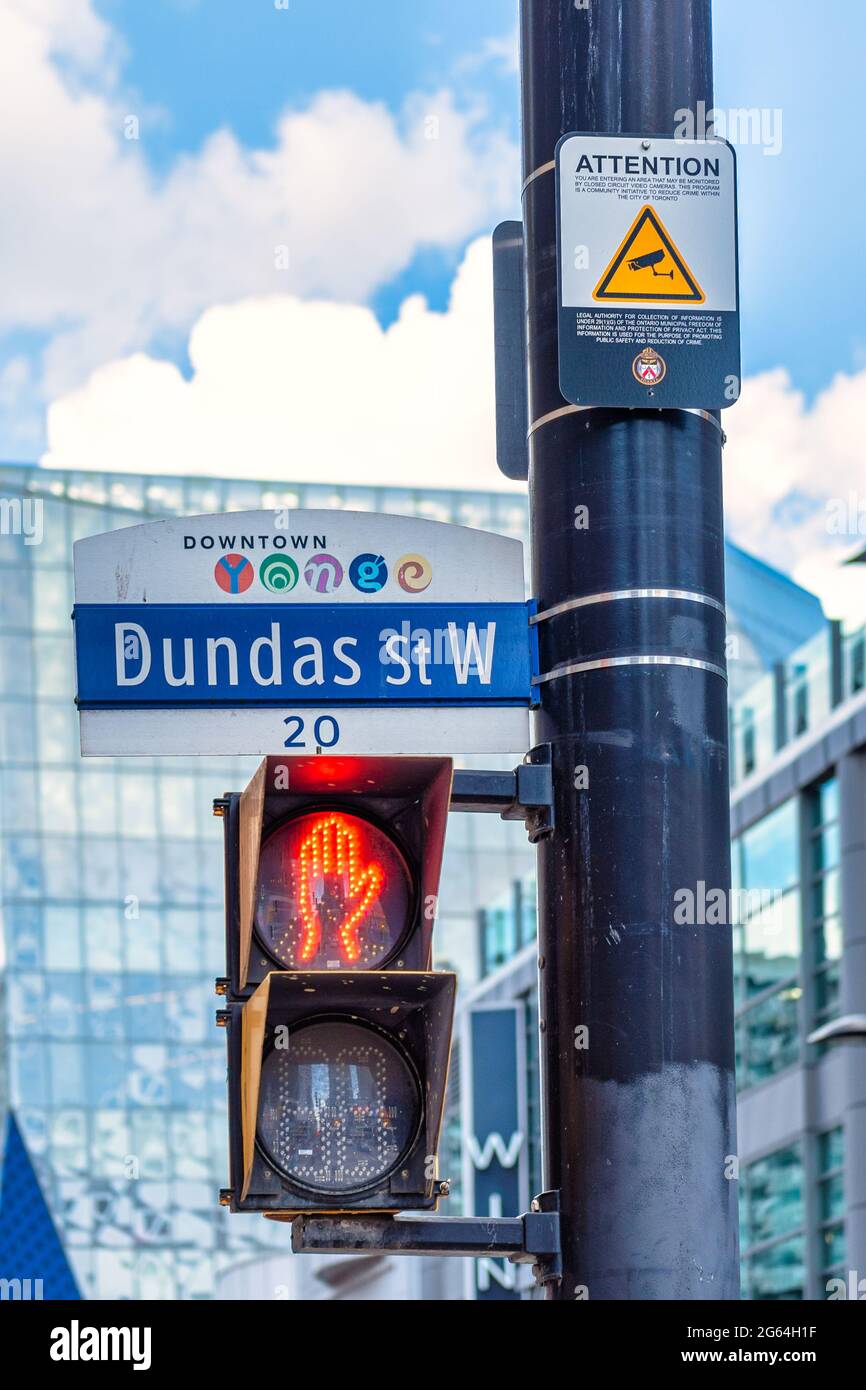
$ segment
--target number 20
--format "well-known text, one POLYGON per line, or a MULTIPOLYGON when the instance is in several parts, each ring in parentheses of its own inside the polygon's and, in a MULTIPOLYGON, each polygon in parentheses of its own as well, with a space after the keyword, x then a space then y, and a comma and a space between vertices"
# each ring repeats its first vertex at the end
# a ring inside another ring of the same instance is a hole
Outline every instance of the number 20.
MULTIPOLYGON (((318 716, 313 725, 313 735, 316 747, 331 748, 338 743, 340 736, 339 723, 331 716, 318 716)), ((284 747, 288 749, 302 748, 306 747, 305 733, 306 723, 302 717, 295 715, 286 717, 283 722, 290 730, 289 735, 284 742, 284 747)))

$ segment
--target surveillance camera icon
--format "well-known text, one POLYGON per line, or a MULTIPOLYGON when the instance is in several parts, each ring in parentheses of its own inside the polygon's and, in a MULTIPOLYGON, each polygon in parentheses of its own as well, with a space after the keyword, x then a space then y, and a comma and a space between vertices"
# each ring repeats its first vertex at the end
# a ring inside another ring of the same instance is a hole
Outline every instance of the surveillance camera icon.
POLYGON ((630 270, 637 271, 647 268, 651 268, 654 276, 674 279, 674 271, 666 272, 659 271, 655 268, 665 260, 665 252, 662 248, 632 259, 627 262, 630 270))

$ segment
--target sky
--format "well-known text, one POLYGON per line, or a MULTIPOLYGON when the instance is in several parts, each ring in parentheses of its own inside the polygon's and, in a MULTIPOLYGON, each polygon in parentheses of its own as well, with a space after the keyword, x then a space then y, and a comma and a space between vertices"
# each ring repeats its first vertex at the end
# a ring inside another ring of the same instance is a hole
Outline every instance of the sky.
MULTIPOLYGON (((519 215, 519 117, 514 0, 375 0, 38 0, 0 0, 0 162, 5 211, 0 226, 0 457, 72 468, 240 474, 258 477, 507 488, 493 456, 491 230, 500 219, 519 215)), ((754 135, 738 138, 744 381, 742 400, 725 415, 728 520, 732 538, 821 592, 829 609, 840 612, 866 580, 838 563, 866 533, 866 468, 861 437, 866 407, 866 276, 860 266, 866 186, 856 149, 866 9, 858 0, 787 0, 786 6, 727 0, 715 5, 716 109, 758 108, 763 122, 754 135)))

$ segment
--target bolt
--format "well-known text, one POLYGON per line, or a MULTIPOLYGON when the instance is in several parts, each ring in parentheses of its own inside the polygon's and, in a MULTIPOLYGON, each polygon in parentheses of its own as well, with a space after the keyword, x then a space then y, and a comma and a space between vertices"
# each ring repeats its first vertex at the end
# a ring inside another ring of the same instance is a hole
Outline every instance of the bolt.
POLYGON ((647 140, 643 140, 641 146, 643 150, 648 151, 651 147, 651 141, 647 140))
POLYGON ((544 955, 540 955, 538 959, 538 967, 541 971, 545 968, 546 962, 544 955))
POLYGON ((539 1213, 541 1210, 541 1206, 538 1198, 533 1198, 530 1204, 530 1208, 531 1212, 535 1213, 539 1213))
POLYGON ((450 1180, 442 1180, 439 1185, 439 1194, 441 1197, 446 1198, 450 1195, 451 1189, 451 1184, 450 1180))

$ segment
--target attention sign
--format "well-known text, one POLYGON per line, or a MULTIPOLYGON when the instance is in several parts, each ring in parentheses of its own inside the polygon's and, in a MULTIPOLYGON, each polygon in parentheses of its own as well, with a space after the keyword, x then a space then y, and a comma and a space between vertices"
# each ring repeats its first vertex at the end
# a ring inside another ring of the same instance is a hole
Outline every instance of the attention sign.
POLYGON ((735 155, 723 140, 688 141, 650 136, 565 135, 557 149, 560 389, 567 400, 578 405, 722 409, 734 403, 740 392, 740 376, 735 155))

